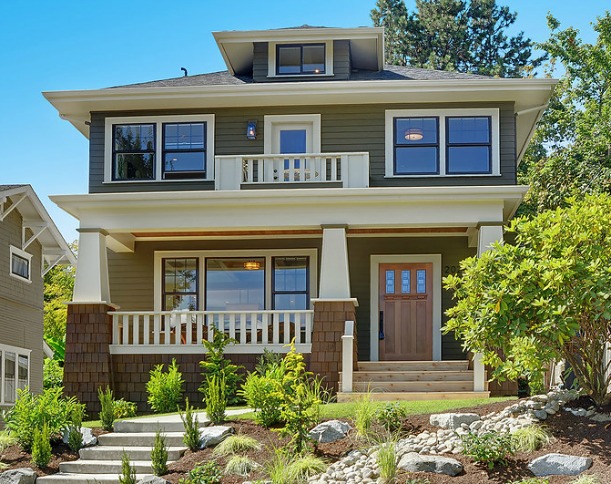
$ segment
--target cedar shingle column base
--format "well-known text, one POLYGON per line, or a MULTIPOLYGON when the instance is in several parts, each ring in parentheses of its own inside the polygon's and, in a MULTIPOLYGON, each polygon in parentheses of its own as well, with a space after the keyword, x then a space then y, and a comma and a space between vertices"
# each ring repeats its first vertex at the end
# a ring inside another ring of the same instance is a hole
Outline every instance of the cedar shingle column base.
POLYGON ((312 349, 309 370, 324 378, 322 384, 334 392, 338 392, 339 375, 342 359, 342 337, 346 320, 356 321, 355 315, 356 299, 344 299, 342 300, 322 300, 314 301, 314 318, 312 340, 312 349))
POLYGON ((66 336, 66 350, 64 368, 64 393, 69 396, 75 396, 82 403, 86 404, 86 410, 90 418, 95 418, 100 410, 97 392, 99 387, 113 387, 109 346, 112 341, 112 319, 108 312, 116 308, 103 303, 96 304, 70 303, 68 309, 66 336))

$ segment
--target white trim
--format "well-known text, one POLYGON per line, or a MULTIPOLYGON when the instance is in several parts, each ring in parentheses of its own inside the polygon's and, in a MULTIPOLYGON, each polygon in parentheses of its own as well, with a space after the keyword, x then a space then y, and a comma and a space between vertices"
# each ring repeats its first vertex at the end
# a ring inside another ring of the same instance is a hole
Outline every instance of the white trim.
POLYGON ((433 263, 433 303, 432 326, 433 335, 432 339, 433 361, 439 361, 442 357, 441 318, 441 304, 442 300, 441 293, 442 285, 441 270, 442 258, 441 254, 417 254, 413 255, 402 254, 398 255, 371 255, 370 264, 370 361, 379 361, 378 319, 379 303, 378 291, 379 265, 387 263, 433 263))
POLYGON ((269 154, 274 153, 279 150, 275 149, 275 134, 276 130, 282 127, 293 125, 294 126, 311 126, 311 139, 312 153, 321 153, 321 114, 297 114, 293 115, 264 115, 264 153, 269 154))
POLYGON ((33 255, 21 249, 11 245, 10 250, 9 275, 14 278, 23 282, 30 283, 32 282, 32 259, 33 255), (28 276, 29 277, 25 278, 13 272, 13 255, 20 257, 28 261, 28 276))
MULTIPOLYGON (((161 311, 162 303, 161 299, 162 291, 162 259, 176 257, 199 257, 199 263, 199 286, 198 299, 201 305, 205 300, 205 258, 222 257, 265 257, 266 268, 271 268, 272 257, 293 256, 309 256, 309 288, 311 300, 317 298, 317 282, 318 278, 317 271, 318 264, 317 260, 318 250, 309 248, 303 249, 253 249, 231 250, 197 250, 175 251, 155 251, 154 256, 154 311, 161 311)), ((266 309, 271 308, 271 270, 265 270, 265 299, 266 309)))
MULTIPOLYGON (((167 354, 176 355, 177 353, 184 354, 205 354, 208 352, 202 344, 181 344, 180 346, 172 345, 121 345, 111 344, 109 347, 110 354, 151 354, 155 355, 162 354, 167 354)), ((229 354, 254 354, 258 355, 263 353, 264 349, 277 353, 284 354, 290 352, 290 346, 286 344, 276 344, 270 343, 266 345, 259 345, 241 344, 237 343, 230 346, 226 351, 229 354)), ((304 354, 311 354, 311 343, 294 344, 297 352, 304 354)))
POLYGON ((452 177, 470 177, 475 176, 479 177, 500 176, 500 125, 498 108, 458 108, 456 109, 411 109, 385 110, 385 178, 392 178, 452 177), (491 116, 491 173, 480 174, 478 173, 446 174, 446 126, 445 119, 451 116, 491 116), (439 174, 394 175, 394 119, 398 117, 417 117, 419 116, 434 117, 438 118, 439 134, 439 174))
POLYGON ((30 349, 13 346, 12 345, 0 344, 0 367, 2 371, 0 373, 0 405, 13 405, 14 402, 5 402, 5 371, 6 365, 5 358, 6 352, 15 353, 16 357, 15 366, 15 388, 14 401, 17 397, 16 391, 18 387, 18 373, 19 369, 18 362, 19 355, 26 356, 28 359, 28 368, 27 387, 29 387, 31 379, 31 356, 32 350, 30 349))
POLYGON ((306 77, 310 78, 323 77, 331 77, 334 75, 333 70, 333 52, 334 44, 333 40, 319 40, 295 41, 288 39, 289 40, 277 41, 272 41, 268 42, 268 78, 299 78, 306 77), (307 45, 310 44, 325 44, 325 74, 276 74, 276 54, 278 45, 307 45))
POLYGON ((166 183, 205 180, 214 180, 214 161, 215 151, 214 144, 215 114, 199 114, 197 115, 142 116, 118 117, 109 117, 105 118, 104 154, 104 183, 120 184, 161 182, 166 183), (166 180, 162 179, 163 123, 171 123, 174 122, 178 123, 191 122, 206 122, 206 177, 202 179, 176 179, 166 180), (148 180, 112 180, 112 142, 113 138, 112 127, 117 124, 136 124, 134 123, 155 124, 155 168, 154 179, 148 180))

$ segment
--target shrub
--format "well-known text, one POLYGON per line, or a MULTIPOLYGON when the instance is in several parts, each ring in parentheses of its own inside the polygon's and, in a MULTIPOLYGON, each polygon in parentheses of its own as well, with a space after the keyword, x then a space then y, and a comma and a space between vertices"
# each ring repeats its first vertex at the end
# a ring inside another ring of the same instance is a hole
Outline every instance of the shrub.
POLYGON ((357 433, 361 437, 367 437, 371 430, 372 421, 374 421, 375 411, 370 395, 367 393, 359 398, 356 403, 355 412, 355 418, 354 423, 357 433))
POLYGON ((125 400, 122 398, 113 402, 113 408, 114 420, 124 418, 135 417, 137 413, 137 407, 136 403, 125 400))
POLYGON ((183 438, 183 442, 192 452, 200 449, 201 439, 199 428, 199 423, 197 413, 193 411, 193 407, 190 406, 188 398, 187 397, 185 407, 185 413, 180 413, 180 415, 185 431, 183 438))
POLYGON ((55 437, 61 435, 62 430, 70 424, 72 413, 78 409, 83 412, 84 406, 74 397, 66 398, 62 397, 63 387, 46 389, 39 395, 33 395, 27 388, 17 390, 17 398, 15 404, 5 414, 5 420, 6 426, 22 448, 29 452, 32 447, 34 429, 42 429, 43 425, 47 424, 50 437, 55 437))
POLYGON ((395 432, 401 429, 404 421, 407 416, 407 412, 406 408, 397 402, 387 403, 382 407, 378 409, 375 413, 376 420, 389 432, 395 432))
POLYGON ((268 371, 280 366, 283 360, 283 355, 264 348, 263 354, 258 357, 255 366, 255 372, 260 375, 264 375, 268 371))
POLYGON ((210 461, 209 462, 201 463, 189 472, 187 477, 179 479, 179 484, 221 484, 222 473, 217 463, 210 461))
POLYGON ((517 430, 511 435, 511 437, 513 448, 517 451, 531 453, 550 443, 552 439, 552 437, 548 430, 538 425, 531 425, 517 430))
POLYGON ((49 428, 46 423, 40 428, 33 428, 32 457, 32 461, 37 467, 42 468, 46 467, 49 463, 51 459, 51 449, 49 428))
POLYGON ((291 461, 286 471, 286 482, 295 483, 305 482, 310 477, 325 471, 327 466, 320 458, 318 458, 311 454, 305 454, 296 457, 295 459, 291 461))
POLYGON ((43 371, 43 389, 54 388, 58 388, 63 387, 63 368, 57 360, 46 358, 44 358, 43 371))
POLYGON ((77 452, 82 447, 83 441, 83 436, 81 432, 81 427, 84 416, 84 408, 81 406, 75 406, 72 410, 70 417, 71 417, 71 422, 67 429, 68 433, 68 446, 72 451, 77 452))
POLYGON ((104 392, 100 386, 98 389, 98 396, 100 403, 101 407, 101 411, 99 413, 99 419, 101 422, 102 428, 107 431, 112 431, 115 418, 114 415, 114 400, 112 390, 107 386, 104 392))
POLYGON ((379 475, 383 482, 387 484, 392 484, 396 481, 397 471, 397 457, 396 444, 393 440, 382 444, 378 447, 376 459, 379 469, 379 475))
POLYGON ((228 337, 224 332, 215 330, 213 334, 213 341, 204 340, 203 344, 207 352, 204 361, 200 361, 200 367, 204 370, 202 374, 204 378, 201 386, 199 389, 204 395, 204 403, 206 396, 206 391, 209 376, 223 376, 225 383, 225 395, 227 404, 232 405, 239 403, 237 396, 237 392, 238 384, 241 378, 237 371, 243 367, 231 363, 229 359, 224 358, 225 349, 228 345, 236 343, 236 340, 228 337))
POLYGON ((124 450, 123 452, 121 462, 122 471, 120 476, 119 474, 119 484, 137 484, 136 472, 135 467, 131 465, 128 454, 124 450))
POLYGON ((225 421, 226 398, 225 387, 225 379, 223 374, 217 375, 214 374, 206 377, 207 383, 204 395, 205 395, 205 410, 207 416, 214 425, 225 421))
POLYGON ((213 451, 213 455, 218 456, 225 456, 245 453, 251 450, 257 450, 261 448, 261 444, 254 438, 247 436, 237 434, 239 435, 233 435, 228 437, 215 447, 213 451))
POLYGON ((156 476, 162 476, 168 472, 167 462, 168 458, 168 452, 167 447, 165 441, 165 435, 164 437, 159 429, 156 433, 153 447, 151 451, 151 464, 153 472, 156 476))
POLYGON ((233 475, 237 475, 245 477, 256 468, 261 466, 248 457, 244 456, 239 456, 237 455, 232 457, 227 463, 225 469, 225 474, 233 475))
POLYGON ((254 373, 249 374, 239 394, 244 398, 248 406, 254 409, 256 413, 254 417, 257 423, 268 428, 281 422, 282 382, 285 371, 284 365, 281 361, 279 365, 268 368, 264 374, 254 373))
POLYGON ((154 369, 150 371, 150 378, 147 383, 146 388, 148 395, 148 402, 155 413, 166 413, 173 412, 177 410, 182 399, 183 387, 184 381, 175 359, 172 359, 172 363, 168 367, 167 373, 163 371, 164 365, 162 364, 156 365, 154 369))
POLYGON ((507 465, 509 457, 513 454, 511 435, 492 433, 488 433, 480 435, 469 433, 463 437, 463 445, 464 449, 463 454, 471 458, 477 463, 487 465, 488 469, 492 469, 498 464, 507 465))

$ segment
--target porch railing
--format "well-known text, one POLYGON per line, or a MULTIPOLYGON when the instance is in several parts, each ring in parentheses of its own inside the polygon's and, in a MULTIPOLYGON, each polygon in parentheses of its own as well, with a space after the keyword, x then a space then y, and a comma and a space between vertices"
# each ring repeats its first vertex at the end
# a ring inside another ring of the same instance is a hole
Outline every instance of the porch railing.
POLYGON ((290 184, 310 185, 315 184, 321 185, 337 183, 346 188, 360 188, 367 187, 369 183, 369 154, 365 152, 352 153, 276 154, 221 156, 215 157, 215 189, 220 190, 237 190, 249 185, 271 185, 279 187, 290 184))
POLYGON ((309 310, 264 310, 239 312, 231 311, 123 311, 111 312, 113 340, 109 350, 113 354, 149 354, 206 353, 202 341, 206 339, 212 341, 215 331, 222 331, 238 342, 225 350, 229 354, 259 354, 265 349, 280 353, 286 353, 288 349, 287 345, 294 339, 297 351, 310 354, 313 322, 313 311, 309 310))

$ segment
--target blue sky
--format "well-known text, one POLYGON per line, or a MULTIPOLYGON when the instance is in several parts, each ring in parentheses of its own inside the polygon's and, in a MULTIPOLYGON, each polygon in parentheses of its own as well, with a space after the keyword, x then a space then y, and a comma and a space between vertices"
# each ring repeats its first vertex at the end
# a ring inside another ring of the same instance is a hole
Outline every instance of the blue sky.
MULTIPOLYGON (((180 66, 186 67, 191 74, 224 70, 225 66, 210 32, 220 30, 241 30, 275 28, 306 24, 340 27, 370 26, 369 12, 375 5, 375 0, 281 0, 241 1, 177 0, 173 2, 153 0, 53 0, 0 1, 0 129, 3 151, 0 157, 0 183, 28 183, 32 185, 68 242, 76 239, 78 222, 51 203, 47 195, 87 193, 88 141, 67 122, 60 119, 56 111, 41 95, 41 91, 91 89, 181 76, 180 66)), ((581 0, 577 5, 567 0, 552 1, 498 0, 519 13, 515 31, 522 30, 535 41, 544 41, 548 34, 545 17, 550 8, 564 27, 571 25, 579 29, 584 39, 591 42, 596 38, 589 24, 604 13, 606 1, 600 0, 581 0)), ((407 0, 408 9, 413 9, 414 1, 407 0)))

